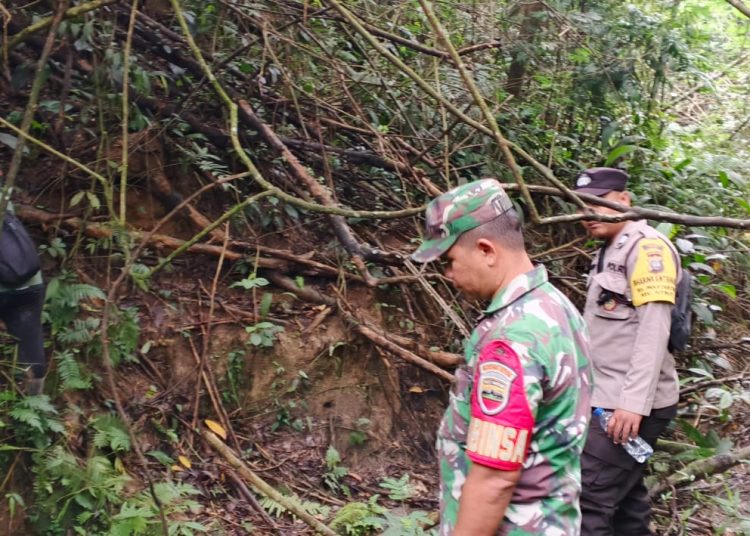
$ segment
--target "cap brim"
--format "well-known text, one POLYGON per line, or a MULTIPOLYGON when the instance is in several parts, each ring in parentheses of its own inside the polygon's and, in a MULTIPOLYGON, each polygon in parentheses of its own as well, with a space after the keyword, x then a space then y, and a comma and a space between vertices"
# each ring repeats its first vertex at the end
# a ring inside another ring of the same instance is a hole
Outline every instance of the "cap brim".
POLYGON ((455 243, 458 238, 458 235, 450 235, 443 238, 428 240, 421 244, 409 257, 414 261, 420 263, 425 263, 433 261, 437 259, 449 250, 455 243))
POLYGON ((578 188, 574 190, 577 193, 582 193, 597 196, 602 196, 614 190, 610 188, 588 188, 584 187, 582 188, 578 188))

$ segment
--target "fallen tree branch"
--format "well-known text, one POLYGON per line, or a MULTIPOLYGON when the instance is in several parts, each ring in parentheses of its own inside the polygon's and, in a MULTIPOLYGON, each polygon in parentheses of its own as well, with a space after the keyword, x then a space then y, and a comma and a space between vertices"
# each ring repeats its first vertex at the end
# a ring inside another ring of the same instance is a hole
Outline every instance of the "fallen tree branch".
MULTIPOLYGON (((27 39, 32 35, 50 26, 53 22, 54 16, 43 18, 20 31, 12 36, 3 48, 3 58, 8 51, 27 39)), ((117 3, 120 0, 94 0, 94 1, 83 4, 67 9, 63 14, 63 19, 72 18, 108 5, 117 3)))
POLYGON ((420 367, 432 373, 449 382, 454 381, 454 375, 442 369, 433 363, 425 359, 418 356, 412 352, 401 347, 389 340, 384 336, 376 332, 371 328, 361 323, 352 317, 350 320, 354 325, 354 330, 364 336, 372 342, 407 361, 420 367))
MULTIPOLYGON (((161 234, 132 230, 128 232, 135 238, 141 240, 145 239, 144 245, 162 247, 176 251, 188 251, 192 253, 205 254, 219 257, 223 249, 221 246, 197 243, 197 241, 188 241, 161 234)), ((94 238, 109 238, 113 236, 112 228, 108 225, 93 223, 86 223, 81 218, 75 217, 64 218, 58 223, 70 229, 81 230, 88 236, 94 238)), ((39 223, 49 223, 54 222, 58 219, 58 215, 28 206, 18 205, 15 211, 21 220, 39 223)), ((272 259, 261 257, 257 265, 263 268, 281 270, 288 266, 288 262, 280 259, 272 259)), ((247 254, 231 250, 226 250, 225 255, 226 259, 237 260, 247 257, 247 254)), ((173 254, 170 259, 174 258, 173 254)))
POLYGON ((380 347, 400 357, 406 361, 416 365, 432 373, 449 382, 453 382, 454 376, 431 362, 400 346, 387 338, 382 334, 377 332, 372 328, 349 312, 339 303, 339 310, 345 319, 352 327, 355 331, 380 347))
MULTIPOLYGON (((365 29, 357 19, 337 0, 328 0, 356 31, 379 53, 395 66, 403 73, 414 81, 423 91, 442 105, 448 111, 463 122, 480 132, 494 139, 495 135, 492 129, 468 116, 460 110, 447 98, 442 95, 399 58, 392 54, 382 46, 372 34, 365 29)), ((554 185, 569 199, 578 206, 583 208, 583 203, 578 196, 561 182, 548 167, 541 163, 517 145, 508 141, 507 145, 529 163, 541 176, 554 185)), ((538 223, 547 223, 547 219, 543 219, 538 223)))
POLYGON ((278 533, 279 529, 278 525, 275 522, 261 506, 255 496, 242 479, 236 473, 231 467, 224 467, 225 472, 235 484, 237 487, 241 495, 245 498, 264 520, 269 525, 278 533))
POLYGON ((696 449, 698 447, 684 443, 662 439, 663 438, 659 438, 654 449, 672 454, 679 454, 687 451, 696 449))
POLYGON ((658 482, 647 482, 648 492, 651 497, 655 497, 672 487, 680 487, 705 478, 714 474, 721 473, 746 460, 750 459, 750 445, 735 451, 724 454, 720 454, 693 462, 689 464, 681 470, 658 482))
MULTIPOLYGON (((258 118, 247 101, 239 99, 238 103, 240 114, 252 128, 256 130, 270 147, 282 156, 288 165, 293 177, 305 185, 315 199, 324 206, 333 207, 336 203, 331 194, 314 178, 309 174, 296 157, 268 125, 258 118)), ((330 215, 329 217, 335 233, 340 242, 351 256, 357 256, 367 260, 377 260, 381 262, 393 262, 395 257, 375 248, 368 247, 360 244, 342 216, 338 215, 330 215)), ((366 269, 361 273, 367 280, 366 269)))
MULTIPOLYGON (((29 132, 37 109, 39 96, 45 80, 46 65, 53 48, 56 34, 64 15, 68 0, 58 0, 54 15, 50 21, 50 29, 44 43, 41 55, 37 62, 35 73, 28 99, 22 118, 20 129, 24 134, 29 132)), ((3 181, 0 197, 0 228, 2 225, 6 211, 23 158, 26 139, 25 137, 18 137, 6 175, 3 181)), ((2 178, 2 172, 0 172, 0 178, 2 178)))
MULTIPOLYGON (((644 219, 649 219, 674 223, 691 226, 715 226, 742 229, 750 229, 750 219, 744 219, 724 217, 709 217, 689 215, 633 206, 628 207, 590 194, 578 193, 579 198, 587 203, 599 205, 618 210, 621 214, 609 215, 586 213, 579 213, 547 218, 543 219, 542 224, 583 221, 596 221, 617 222, 644 219)), ((528 189, 535 193, 557 197, 563 197, 562 193, 556 188, 544 186, 529 185, 528 189)), ((510 191, 518 190, 518 185, 511 183, 502 183, 503 188, 510 191)))
POLYGON ((490 127, 493 138, 498 145, 527 205, 533 223, 538 224, 541 219, 537 208, 528 190, 526 183, 511 151, 507 140, 500 130, 496 120, 486 101, 479 90, 473 77, 464 64, 448 36, 443 26, 435 14, 430 3, 425 0, 418 0, 438 40, 450 55, 465 84, 490 127))
POLYGON ((229 130, 233 147, 237 156, 247 168, 252 178, 266 191, 283 201, 313 212, 358 218, 391 218, 417 214, 424 210, 424 207, 420 207, 398 211, 366 211, 346 210, 339 207, 326 206, 316 203, 311 203, 286 193, 265 179, 248 155, 239 140, 238 133, 238 107, 218 81, 203 57, 202 52, 193 38, 179 4, 178 0, 170 0, 186 41, 199 64, 203 75, 209 80, 214 89, 229 111, 229 130))
POLYGON ((264 495, 283 506, 287 510, 303 521, 312 528, 322 534, 329 536, 336 536, 335 532, 327 526, 289 500, 277 491, 254 472, 225 444, 216 435, 206 430, 202 432, 202 437, 249 483, 264 495))
POLYGON ((411 339, 392 333, 383 335, 388 339, 395 343, 409 350, 413 349, 423 355, 429 356, 429 360, 443 368, 454 367, 465 361, 462 355, 438 350, 433 350, 411 339))
POLYGON ((729 382, 740 381, 750 379, 750 375, 746 373, 742 373, 736 375, 723 378, 714 379, 697 382, 680 390, 680 397, 681 397, 704 388, 717 385, 722 385, 729 382))
POLYGON ((750 7, 746 6, 741 0, 725 0, 734 7, 744 15, 750 19, 750 7))
POLYGON ((264 275, 273 283, 277 286, 293 294, 303 300, 314 303, 329 305, 335 305, 335 300, 329 296, 325 296, 316 290, 308 286, 300 287, 291 279, 277 272, 271 272, 264 275))
MULTIPOLYGON (((451 61, 450 55, 444 51, 429 47, 421 43, 417 42, 387 31, 373 25, 357 15, 364 27, 373 34, 384 39, 401 45, 412 50, 434 57, 451 61)), ((464 47, 457 51, 460 56, 467 55, 487 49, 500 48, 503 43, 499 41, 492 41, 484 43, 480 43, 464 47)), ((341 16, 333 15, 326 15, 325 18, 339 21, 344 20, 341 16)), ((302 9, 302 6, 295 2, 286 2, 298 9, 302 9)))
MULTIPOLYGON (((459 355, 441 351, 433 351, 408 338, 393 334, 380 334, 347 312, 342 310, 345 317, 353 326, 355 330, 376 344, 406 360, 439 375, 445 379, 452 380, 452 375, 437 367, 454 367, 462 361, 463 357, 459 355), (424 355, 429 355, 431 359, 425 359, 403 347, 412 347, 424 355)), ((307 286, 300 288, 292 279, 277 272, 271 272, 264 275, 275 285, 294 294, 305 301, 332 306, 336 304, 336 300, 307 286)))

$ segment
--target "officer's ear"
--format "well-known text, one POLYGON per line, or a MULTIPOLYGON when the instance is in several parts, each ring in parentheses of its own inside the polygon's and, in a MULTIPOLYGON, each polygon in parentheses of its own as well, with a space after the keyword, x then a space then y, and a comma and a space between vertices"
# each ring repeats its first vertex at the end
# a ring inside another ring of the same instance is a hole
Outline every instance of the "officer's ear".
POLYGON ((619 192, 618 199, 615 201, 623 205, 627 206, 631 206, 631 196, 630 192, 626 191, 621 191, 623 192, 619 192))

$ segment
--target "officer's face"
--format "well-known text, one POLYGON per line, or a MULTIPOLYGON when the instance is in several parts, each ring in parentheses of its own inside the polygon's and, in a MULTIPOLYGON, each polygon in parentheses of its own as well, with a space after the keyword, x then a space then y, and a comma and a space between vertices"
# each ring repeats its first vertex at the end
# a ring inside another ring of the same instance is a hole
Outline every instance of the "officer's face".
MULTIPOLYGON (((609 240, 615 237, 622 229, 627 222, 618 222, 582 221, 583 225, 592 237, 605 240, 609 240)), ((610 191, 601 198, 626 206, 630 206, 630 196, 628 192, 610 191)), ((617 210, 607 207, 591 204, 586 204, 587 208, 594 213, 603 215, 618 214, 617 210)))
POLYGON ((483 299, 490 299, 497 289, 491 267, 488 263, 488 252, 481 244, 476 242, 459 240, 445 255, 444 272, 445 276, 450 279, 455 288, 464 294, 472 298, 483 299))

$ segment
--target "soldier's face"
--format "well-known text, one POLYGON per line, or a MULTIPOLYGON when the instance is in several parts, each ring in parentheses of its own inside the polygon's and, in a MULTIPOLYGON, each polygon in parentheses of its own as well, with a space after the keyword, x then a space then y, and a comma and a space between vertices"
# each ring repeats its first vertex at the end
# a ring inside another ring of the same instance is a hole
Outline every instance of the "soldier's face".
MULTIPOLYGON (((618 222, 582 221, 584 227, 592 237, 600 239, 609 240, 615 237, 622 229, 627 222, 618 222)), ((630 196, 628 192, 611 191, 601 197, 604 199, 618 203, 626 206, 630 206, 630 196)), ((591 204, 586 204, 587 208, 594 213, 603 215, 618 214, 617 210, 607 207, 591 204)))
POLYGON ((460 240, 444 255, 444 275, 450 279, 455 288, 464 294, 472 298, 483 299, 490 299, 497 289, 491 268, 488 264, 487 251, 473 242, 465 243, 460 240))

